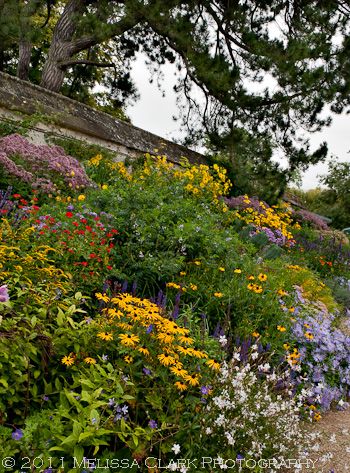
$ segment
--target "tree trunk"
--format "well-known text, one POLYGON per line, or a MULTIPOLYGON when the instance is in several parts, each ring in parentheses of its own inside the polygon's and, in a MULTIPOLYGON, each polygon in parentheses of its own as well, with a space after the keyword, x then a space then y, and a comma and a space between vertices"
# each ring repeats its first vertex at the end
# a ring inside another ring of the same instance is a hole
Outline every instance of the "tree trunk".
POLYGON ((71 46, 71 42, 75 32, 79 14, 83 12, 84 8, 84 0, 69 0, 62 14, 55 27, 52 40, 47 59, 44 65, 42 75, 41 86, 47 89, 55 92, 59 92, 62 86, 65 76, 66 67, 60 66, 60 62, 70 59, 73 53, 71 46))
POLYGON ((29 76, 30 61, 31 59, 32 44, 28 40, 22 39, 21 38, 19 45, 19 57, 17 69, 17 77, 23 80, 28 80, 29 76))

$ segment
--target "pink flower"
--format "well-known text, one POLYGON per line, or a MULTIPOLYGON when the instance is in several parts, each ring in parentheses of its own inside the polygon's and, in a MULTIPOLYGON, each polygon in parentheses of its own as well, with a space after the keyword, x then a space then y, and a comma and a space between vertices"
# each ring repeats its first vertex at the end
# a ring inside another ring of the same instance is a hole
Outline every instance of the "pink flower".
POLYGON ((0 287, 0 302, 4 303, 5 302, 9 301, 10 298, 9 297, 7 285, 3 285, 1 286, 0 287))

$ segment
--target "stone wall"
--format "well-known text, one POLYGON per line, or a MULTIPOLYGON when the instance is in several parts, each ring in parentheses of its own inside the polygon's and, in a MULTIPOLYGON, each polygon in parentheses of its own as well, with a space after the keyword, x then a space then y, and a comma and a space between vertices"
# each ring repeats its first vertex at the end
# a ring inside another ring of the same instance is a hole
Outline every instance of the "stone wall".
POLYGON ((47 90, 9 75, 0 72, 0 120, 15 121, 22 120, 36 115, 40 117, 38 122, 33 125, 31 135, 33 140, 43 143, 45 139, 45 134, 49 133, 57 136, 74 138, 92 144, 96 144, 114 151, 119 159, 127 157, 136 157, 148 152, 152 154, 156 148, 159 154, 167 156, 170 161, 177 163, 183 156, 193 163, 204 163, 205 159, 203 155, 127 123, 119 120, 109 115, 61 95, 47 90))

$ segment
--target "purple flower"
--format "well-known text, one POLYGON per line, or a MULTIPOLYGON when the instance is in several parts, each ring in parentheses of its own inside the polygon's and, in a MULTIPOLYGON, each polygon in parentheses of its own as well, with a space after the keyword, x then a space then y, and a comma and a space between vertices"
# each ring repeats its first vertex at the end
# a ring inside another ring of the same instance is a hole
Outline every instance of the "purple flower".
POLYGON ((0 287, 0 302, 4 303, 9 301, 9 297, 7 285, 6 284, 1 286, 0 287))
POLYGON ((211 387, 209 386, 202 386, 200 390, 201 394, 206 395, 208 395, 211 389, 211 387))
POLYGON ((143 369, 143 373, 146 375, 151 375, 151 370, 145 367, 143 369))
POLYGON ((12 439, 16 440, 20 440, 23 436, 24 435, 22 430, 20 429, 15 429, 14 433, 13 431, 12 434, 12 439))
POLYGON ((151 419, 149 422, 149 427, 153 429, 156 429, 158 426, 157 422, 155 420, 151 419))
POLYGON ((47 395, 43 395, 43 400, 45 401, 49 401, 49 397, 47 395))

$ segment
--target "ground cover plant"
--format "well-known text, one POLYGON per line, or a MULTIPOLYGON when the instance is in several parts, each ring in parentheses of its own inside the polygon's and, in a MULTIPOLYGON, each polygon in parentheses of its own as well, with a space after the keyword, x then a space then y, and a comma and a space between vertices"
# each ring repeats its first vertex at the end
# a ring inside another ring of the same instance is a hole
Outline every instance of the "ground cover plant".
MULTIPOLYGON (((284 203, 272 207, 250 196, 227 197, 232 185, 221 166, 194 166, 185 162, 177 168, 161 156, 147 156, 128 165, 113 160, 110 155, 99 154, 78 165, 88 184, 87 188, 65 186, 45 199, 29 181, 13 181, 13 188, 3 188, 1 195, 0 252, 0 454, 16 459, 12 471, 21 472, 20 458, 34 457, 43 471, 91 471, 104 465, 103 471, 156 471, 160 463, 171 471, 191 471, 188 460, 209 456, 218 468, 226 469, 225 458, 241 462, 242 471, 251 471, 243 462, 269 456, 279 461, 298 444, 301 450, 317 450, 317 440, 306 435, 303 423, 320 419, 326 409, 346 407, 350 388, 350 353, 348 336, 342 332, 340 322, 349 309, 349 248, 345 241, 330 246, 329 235, 307 226, 284 203), (88 458, 98 458, 101 464, 86 464, 88 458)), ((197 461, 196 470, 210 471, 213 465, 197 461)), ((57 171, 47 167, 47 179, 53 182, 57 171)), ((256 471, 265 470, 257 464, 256 471)))

